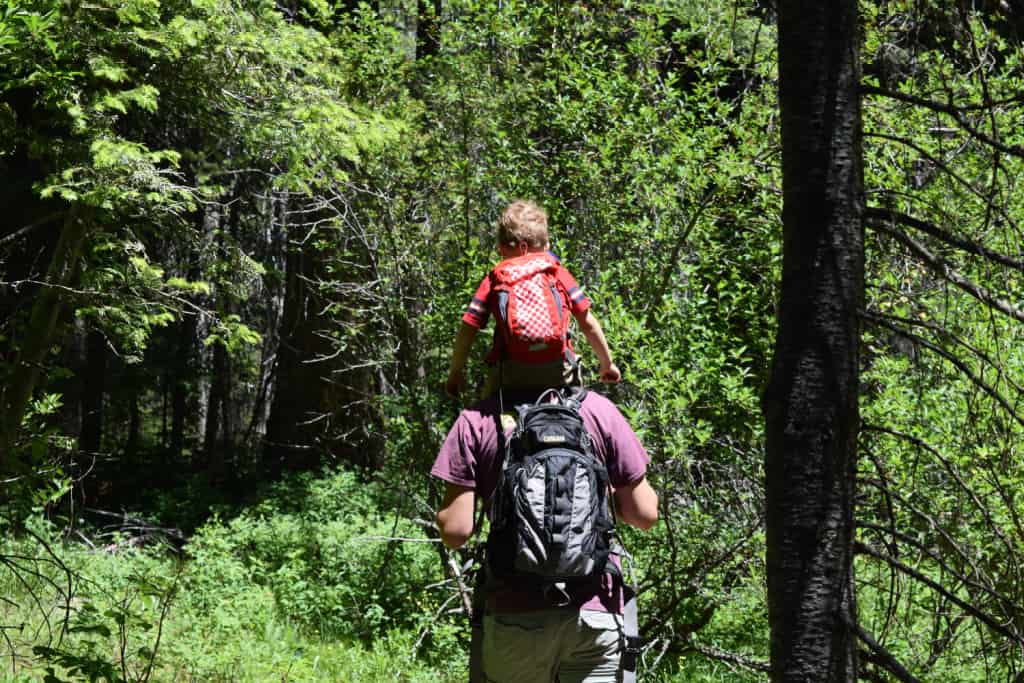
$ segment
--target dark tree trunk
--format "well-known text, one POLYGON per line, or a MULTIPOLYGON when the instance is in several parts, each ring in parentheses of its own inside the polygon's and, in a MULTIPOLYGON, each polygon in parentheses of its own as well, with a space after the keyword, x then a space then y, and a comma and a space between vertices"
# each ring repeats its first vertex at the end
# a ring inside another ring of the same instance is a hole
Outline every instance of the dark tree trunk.
POLYGON ((124 451, 129 463, 137 460, 141 434, 141 415, 139 401, 139 394, 142 389, 138 377, 139 369, 129 368, 126 373, 129 396, 129 420, 127 436, 124 447, 124 451))
POLYGON ((312 291, 317 253, 311 246, 292 247, 287 256, 285 294, 280 324, 280 339, 274 367, 274 392, 267 427, 264 455, 265 468, 273 478, 286 469, 303 470, 317 468, 322 447, 323 422, 326 386, 323 374, 328 371, 323 363, 312 362, 315 358, 329 353, 329 349, 317 333, 323 325, 318 313, 322 305, 317 302, 312 291))
POLYGON ((440 20, 442 11, 441 0, 418 0, 417 5, 416 40, 415 59, 422 60, 437 55, 440 47, 440 20))
POLYGON ((170 379, 170 371, 165 369, 161 374, 161 380, 160 384, 161 392, 161 432, 160 430, 161 445, 165 448, 169 448, 169 434, 168 421, 170 389, 171 380, 170 379))
MULTIPOLYGON (((245 448, 255 450, 257 444, 266 436, 273 393, 273 385, 275 378, 276 355, 280 345, 281 323, 287 286, 278 278, 264 278, 265 321, 263 327, 263 342, 261 350, 257 384, 249 421, 244 438, 245 448)), ((264 262, 268 264, 270 270, 277 272, 287 272, 287 236, 284 230, 276 226, 274 210, 260 207, 261 219, 267 221, 264 262)))
POLYGON ((16 459, 14 447, 18 440, 22 420, 28 408, 29 402, 39 380, 64 304, 65 288, 73 284, 86 234, 86 222, 73 210, 69 210, 52 256, 46 277, 46 286, 41 287, 33 302, 27 328, 18 338, 19 346, 4 387, 0 388, 0 475, 24 469, 25 464, 16 459))
POLYGON ((211 380, 204 439, 204 452, 208 471, 211 481, 221 481, 226 473, 225 451, 231 442, 230 431, 229 380, 231 371, 228 353, 221 343, 214 344, 211 380))
POLYGON ((850 624, 855 618, 852 572, 853 510, 858 422, 858 366, 859 314, 863 299, 863 188, 860 123, 857 6, 856 0, 792 0, 779 2, 779 58, 784 206, 784 254, 778 330, 771 373, 763 404, 766 423, 767 572, 772 682, 854 682, 857 678, 856 642, 850 624))
POLYGON ((88 453, 96 453, 101 450, 103 430, 104 394, 106 390, 107 358, 106 337, 98 330, 92 330, 87 333, 84 375, 82 379, 81 408, 81 428, 79 436, 79 450, 88 453))
MULTIPOLYGON (((173 361, 174 368, 171 379, 170 396, 171 419, 169 441, 169 446, 172 457, 177 461, 181 460, 185 448, 186 432, 188 428, 189 402, 189 387, 193 380, 193 364, 194 352, 197 345, 197 320, 195 315, 183 315, 178 324, 177 344, 173 361)), ((198 279, 195 273, 190 273, 190 279, 198 279)))
POLYGON ((236 453, 237 437, 241 420, 241 406, 235 391, 234 374, 236 369, 228 352, 223 349, 223 372, 220 391, 221 397, 219 451, 216 461, 209 464, 212 476, 222 478, 230 474, 228 468, 232 463, 236 453))

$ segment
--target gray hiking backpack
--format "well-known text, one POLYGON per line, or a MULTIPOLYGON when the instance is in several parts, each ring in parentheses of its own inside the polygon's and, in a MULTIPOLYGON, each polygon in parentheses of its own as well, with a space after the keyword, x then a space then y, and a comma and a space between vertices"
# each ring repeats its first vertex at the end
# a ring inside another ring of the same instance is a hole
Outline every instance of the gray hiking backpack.
POLYGON ((546 390, 535 403, 516 406, 516 427, 510 439, 505 442, 500 424, 498 430, 501 467, 492 503, 491 529, 486 542, 486 581, 478 582, 474 600, 470 654, 470 682, 486 682, 482 666, 483 618, 483 595, 490 580, 534 584, 547 596, 556 587, 556 593, 568 599, 565 587, 576 581, 587 581, 605 572, 618 577, 623 591, 622 645, 620 663, 621 683, 635 683, 640 644, 635 588, 627 584, 618 566, 609 560, 610 553, 625 554, 619 546, 613 550, 614 524, 607 467, 597 456, 579 410, 587 391, 567 388, 546 390))
POLYGON ((586 391, 572 393, 568 390, 548 390, 535 403, 516 406, 516 428, 506 445, 492 507, 491 530, 487 540, 487 557, 491 575, 499 579, 550 585, 585 579, 606 571, 615 523, 610 507, 608 474, 604 463, 597 457, 580 414, 580 406, 586 391))

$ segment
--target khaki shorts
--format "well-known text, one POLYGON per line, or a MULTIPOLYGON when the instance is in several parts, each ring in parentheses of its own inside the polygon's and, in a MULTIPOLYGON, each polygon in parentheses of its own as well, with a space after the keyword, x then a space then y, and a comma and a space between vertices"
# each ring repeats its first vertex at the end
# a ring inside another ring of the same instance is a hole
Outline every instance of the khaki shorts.
POLYGON ((590 610, 548 610, 535 612, 486 614, 484 618, 482 656, 485 679, 490 683, 553 683, 557 678, 558 683, 616 683, 619 679, 622 616, 615 614, 590 610))
POLYGON ((482 397, 486 398, 497 392, 499 385, 505 388, 519 388, 538 389, 568 386, 582 386, 582 368, 578 358, 572 361, 562 359, 541 364, 530 364, 513 361, 503 361, 499 364, 490 368, 482 397))

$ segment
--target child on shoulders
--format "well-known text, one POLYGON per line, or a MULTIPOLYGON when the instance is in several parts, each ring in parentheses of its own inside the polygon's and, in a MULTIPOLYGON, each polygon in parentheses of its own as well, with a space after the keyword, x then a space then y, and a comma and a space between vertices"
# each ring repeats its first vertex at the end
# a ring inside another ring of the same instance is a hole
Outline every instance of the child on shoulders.
POLYGON ((598 359, 601 382, 617 383, 622 375, 614 363, 600 323, 590 310, 591 303, 570 273, 549 250, 547 212, 532 202, 517 200, 504 210, 497 227, 497 246, 502 260, 481 282, 464 315, 455 342, 445 391, 455 398, 465 386, 464 370, 472 344, 478 332, 493 314, 496 324, 493 346, 485 360, 491 367, 484 395, 488 396, 500 387, 554 387, 582 384, 578 359, 573 351, 568 329, 570 312, 598 359))

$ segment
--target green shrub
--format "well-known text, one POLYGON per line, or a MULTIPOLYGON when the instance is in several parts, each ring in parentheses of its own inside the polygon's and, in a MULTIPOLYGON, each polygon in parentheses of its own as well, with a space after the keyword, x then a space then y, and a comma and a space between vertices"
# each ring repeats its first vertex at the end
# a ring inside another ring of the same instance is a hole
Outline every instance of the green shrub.
POLYGON ((197 606, 202 606, 202 596, 219 595, 233 587, 256 585, 270 591, 281 615, 311 633, 333 638, 359 638, 370 640, 389 630, 415 627, 418 622, 416 612, 422 605, 423 587, 441 579, 437 553, 426 543, 392 540, 396 538, 422 539, 422 534, 399 510, 385 511, 389 495, 379 483, 361 482, 353 472, 339 471, 318 479, 305 473, 274 487, 267 499, 227 523, 215 520, 202 527, 189 547, 193 567, 186 579, 196 595, 197 606))

